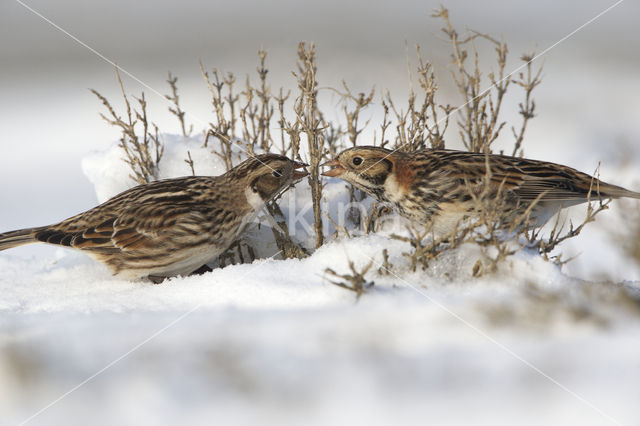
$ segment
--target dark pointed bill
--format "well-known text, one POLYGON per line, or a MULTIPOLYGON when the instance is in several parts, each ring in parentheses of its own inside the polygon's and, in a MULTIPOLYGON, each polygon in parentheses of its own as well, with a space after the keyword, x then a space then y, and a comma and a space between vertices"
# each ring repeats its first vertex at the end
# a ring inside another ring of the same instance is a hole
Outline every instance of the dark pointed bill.
POLYGON ((322 164, 321 167, 330 167, 332 168, 322 173, 323 176, 333 177, 337 177, 341 175, 345 172, 345 168, 341 165, 337 159, 332 160, 322 164))
POLYGON ((303 168, 308 167, 308 166, 309 165, 298 161, 294 162, 294 169, 292 173, 292 178, 295 179, 300 179, 305 177, 308 176, 308 172, 303 168), (301 170, 296 170, 298 169, 303 169, 301 170))

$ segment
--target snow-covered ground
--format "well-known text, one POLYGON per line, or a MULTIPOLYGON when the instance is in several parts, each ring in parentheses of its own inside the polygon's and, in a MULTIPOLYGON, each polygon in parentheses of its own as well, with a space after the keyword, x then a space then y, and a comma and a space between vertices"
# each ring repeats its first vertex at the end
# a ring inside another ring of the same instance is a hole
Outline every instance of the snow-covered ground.
MULTIPOLYGON (((0 301, 2 350, 0 354, 0 411, 3 423, 62 424, 73 418, 76 424, 175 424, 418 424, 431 423, 530 424, 553 423, 601 424, 611 422, 633 424, 638 421, 640 330, 639 283, 595 283, 572 278, 539 257, 523 251, 501 266, 497 273, 473 279, 471 268, 480 255, 477 247, 467 246, 447 254, 426 271, 411 273, 402 254, 409 247, 387 236, 403 229, 388 229, 381 233, 331 241, 304 260, 261 259, 249 264, 228 266, 200 276, 175 278, 158 285, 117 280, 103 266, 72 250, 56 249, 51 256, 23 258, 6 251, 0 254, 0 301), (330 283, 324 272, 327 267, 346 273, 351 260, 359 270, 374 261, 367 278, 375 283, 361 298, 330 283), (391 274, 378 274, 384 247, 396 267, 391 274)), ((82 166, 101 201, 132 185, 115 143, 110 149, 88 155, 82 166)), ((219 173, 221 165, 198 140, 166 135, 167 153, 160 167, 160 177, 189 174, 184 159, 188 148, 202 173, 219 173)), ((308 204, 309 190, 302 182, 281 199, 282 210, 290 216, 308 204)), ((345 198, 345 185, 338 181, 327 184, 328 207, 345 198)), ((247 238, 270 241, 270 233, 264 225, 250 229, 247 238)), ((302 242, 313 239, 299 226, 294 237, 302 242)), ((263 257, 276 252, 267 242, 263 257)))
MULTIPOLYGON (((638 220, 638 202, 615 202, 578 236, 561 245, 566 257, 580 256, 560 269, 526 252, 518 253, 495 274, 472 279, 471 268, 480 254, 468 245, 434 263, 429 271, 410 273, 402 254, 408 247, 387 237, 390 232, 332 240, 305 260, 267 259, 274 251, 267 227, 250 229, 248 238, 265 242, 261 260, 158 284, 120 281, 81 253, 53 247, 33 246, 0 252, 0 424, 314 424, 639 424, 640 378, 640 266, 622 250, 630 220, 638 220), (354 294, 329 283, 325 268, 347 273, 350 259, 360 268, 380 261, 383 247, 389 250, 396 275, 378 275, 376 264, 366 276, 375 283, 357 302, 354 294)), ((356 92, 389 88, 395 97, 407 92, 404 40, 423 43, 423 55, 434 62, 441 79, 441 102, 460 104, 447 80, 449 49, 427 12, 441 2, 407 1, 400 7, 382 2, 315 2, 313 11, 288 0, 252 5, 197 0, 163 4, 150 0, 97 3, 32 0, 27 3, 164 94, 167 68, 179 74, 182 105, 197 128, 211 119, 208 92, 199 76, 198 57, 208 66, 237 73, 239 83, 255 66, 254 50, 265 44, 273 87, 296 87, 289 72, 294 67, 296 42, 304 39, 318 42, 320 85, 338 87, 343 77, 356 92)), ((0 118, 0 232, 57 221, 90 207, 133 184, 113 142, 119 135, 97 117, 102 105, 85 89, 92 86, 113 100, 119 97, 111 67, 16 2, 3 2, 0 13, 8 21, 0 27, 0 118)), ((547 53, 543 82, 535 95, 538 116, 529 125, 525 147, 526 156, 563 163, 591 173, 601 161, 601 177, 607 181, 640 191, 639 65, 637 27, 638 3, 627 0, 547 53)), ((476 7, 454 0, 448 2, 456 25, 505 36, 513 58, 536 45, 541 52, 611 5, 614 1, 536 2, 492 0, 476 7)), ((167 154, 160 167, 161 177, 190 174, 184 161, 186 148, 192 152, 198 174, 219 174, 222 166, 196 141, 167 136, 167 154)), ((131 79, 123 77, 128 94, 146 90, 153 119, 165 131, 178 128, 161 99, 131 79)), ((304 181, 279 201, 286 215, 304 210, 308 195, 304 181)), ((344 183, 332 180, 325 189, 331 206, 345 199, 344 183)), ((518 123, 517 99, 506 107, 508 123, 518 123)), ((312 238, 300 222, 295 237, 309 244, 312 238)), ((338 111, 341 107, 334 98, 321 107, 338 111)), ((585 209, 577 206, 569 213, 579 221, 585 209)), ((449 148, 459 147, 452 132, 449 148)))

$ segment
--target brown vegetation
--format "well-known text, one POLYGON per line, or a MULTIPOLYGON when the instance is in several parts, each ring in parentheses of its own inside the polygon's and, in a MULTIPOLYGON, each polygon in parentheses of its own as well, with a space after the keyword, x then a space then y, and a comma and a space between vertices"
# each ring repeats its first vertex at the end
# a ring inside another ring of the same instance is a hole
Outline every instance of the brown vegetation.
MULTIPOLYGON (((395 150, 412 150, 445 147, 446 133, 456 130, 465 147, 473 152, 491 153, 495 142, 508 124, 501 118, 505 95, 514 85, 523 89, 523 99, 519 104, 520 124, 511 126, 513 146, 509 154, 523 156, 526 128, 536 112, 533 91, 540 84, 542 67, 533 66, 534 53, 521 55, 523 71, 514 76, 507 71, 508 45, 487 34, 471 31, 461 36, 453 27, 447 9, 441 8, 431 15, 443 23, 442 30, 451 45, 452 69, 451 74, 461 98, 460 106, 456 107, 438 102, 438 82, 432 65, 422 57, 420 49, 416 46, 418 93, 411 89, 407 104, 401 109, 388 91, 380 91, 377 104, 375 88, 367 93, 354 93, 344 81, 340 89, 321 89, 318 84, 315 44, 299 43, 295 76, 297 87, 294 94, 281 88, 275 91, 269 86, 266 50, 258 50, 257 84, 248 77, 241 86, 234 74, 221 72, 214 68, 208 71, 201 62, 201 72, 211 97, 212 119, 203 133, 203 144, 229 168, 255 153, 268 151, 280 153, 309 163, 315 247, 320 247, 326 240, 323 223, 325 217, 346 235, 376 231, 389 210, 374 203, 365 216, 359 209, 350 209, 346 221, 330 217, 331 213, 323 210, 323 186, 319 165, 343 149, 361 143, 378 145, 395 150), (326 119, 319 106, 319 97, 331 90, 342 97, 342 118, 334 121, 326 119), (487 43, 495 49, 494 70, 484 76, 477 45, 487 43), (382 122, 377 124, 363 118, 363 112, 372 107, 380 107, 383 114, 382 122), (361 134, 369 125, 374 128, 373 141, 362 141, 361 134)), ((544 235, 540 227, 530 225, 527 210, 506 230, 502 195, 476 190, 474 197, 479 215, 473 222, 460 224, 451 235, 434 237, 429 226, 409 228, 406 235, 392 237, 408 243, 407 257, 409 270, 424 268, 443 253, 470 242, 482 246, 484 257, 472 265, 474 277, 495 271, 499 264, 522 248, 535 248, 545 259, 562 241, 576 236, 608 204, 600 199, 595 208, 590 202, 585 221, 576 227, 571 224, 568 229, 558 220, 549 235, 544 235)), ((139 108, 133 110, 116 69, 116 74, 125 102, 125 116, 120 117, 107 99, 93 90, 108 110, 105 121, 123 130, 120 145, 131 170, 131 178, 140 184, 157 178, 157 165, 163 153, 163 144, 156 127, 148 121, 144 93, 136 99, 139 108)), ((277 246, 284 258, 306 256, 309 252, 293 237, 280 207, 275 201, 266 206, 274 220, 273 233, 277 246)), ((193 128, 185 122, 185 111, 180 107, 176 77, 169 73, 169 111, 178 118, 183 136, 191 135, 193 128)), ((223 257, 222 263, 254 260, 255 252, 249 244, 241 242, 223 257)), ((329 273, 352 283, 344 286, 360 294, 366 286, 364 276, 371 267, 357 273, 351 264, 352 274, 329 273)), ((350 202, 358 203, 366 199, 365 194, 349 186, 350 202)), ((388 273, 391 266, 386 252, 380 273, 388 273)), ((187 162, 195 175, 192 157, 188 152, 187 162)), ((492 171, 487 168, 487 180, 492 171)), ((562 263, 557 255, 553 260, 562 263)))

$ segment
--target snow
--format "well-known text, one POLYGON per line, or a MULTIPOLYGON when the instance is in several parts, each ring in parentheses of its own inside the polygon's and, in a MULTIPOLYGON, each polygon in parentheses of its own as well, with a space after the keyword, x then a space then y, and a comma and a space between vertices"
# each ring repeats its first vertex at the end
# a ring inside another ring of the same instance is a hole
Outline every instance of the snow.
MULTIPOLYGON (((435 261, 428 270, 412 273, 406 269, 405 245, 387 236, 402 227, 392 223, 380 234, 332 240, 305 260, 279 260, 266 221, 247 234, 262 259, 249 264, 228 266, 200 276, 175 278, 158 285, 114 279, 105 267, 74 251, 37 244, 0 253, 0 424, 213 424, 408 424, 640 424, 640 330, 638 301, 640 266, 620 248, 630 220, 637 220, 638 201, 615 202, 577 237, 562 244, 564 257, 580 256, 561 268, 521 251, 495 273, 476 279, 470 273, 479 254, 476 247, 466 246, 435 261), (347 273, 349 259, 360 269, 387 248, 398 275, 378 275, 376 263, 366 277, 376 283, 361 297, 328 283, 325 268, 347 273)), ((340 87, 343 78, 355 92, 389 88, 395 100, 407 92, 404 40, 419 42, 439 72, 439 100, 456 106, 461 103, 448 77, 449 46, 437 35, 439 26, 425 17, 440 3, 413 2, 376 12, 368 2, 338 9, 330 1, 314 12, 339 21, 329 26, 317 18, 318 29, 291 19, 292 5, 266 3, 257 23, 247 19, 246 7, 233 8, 200 1, 195 15, 181 3, 178 10, 127 3, 129 25, 120 25, 114 40, 112 3, 104 4, 110 13, 54 7, 41 12, 164 94, 167 69, 175 70, 187 119, 200 127, 212 120, 210 100, 195 58, 203 57, 204 66, 237 73, 239 94, 245 74, 255 69, 254 50, 266 46, 272 87, 294 88, 295 44, 304 38, 318 42, 320 86, 340 87), (244 23, 241 37, 228 37, 239 21, 244 23)), ((54 222, 89 208, 134 184, 115 142, 119 133, 97 116, 103 106, 85 89, 92 86, 116 103, 121 91, 113 79, 113 68, 13 2, 6 2, 7 33, 0 80, 3 146, 0 157, 0 231, 54 222)), ((635 19, 638 3, 625 2, 545 54, 544 81, 535 94, 537 116, 528 126, 524 152, 528 157, 557 162, 591 173, 601 161, 602 179, 640 191, 638 106, 640 80, 635 19)), ((610 5, 594 1, 563 7, 555 1, 551 17, 545 3, 491 2, 478 8, 451 4, 456 26, 487 31, 508 41, 513 60, 535 44, 539 53, 610 5)), ((198 174, 220 174, 224 165, 197 138, 163 134, 167 149, 159 169, 161 178, 192 173, 184 160, 190 151, 198 174)), ((297 240, 310 249, 314 244, 308 189, 302 182, 279 201, 297 240)), ((150 114, 163 131, 178 128, 162 99, 123 74, 127 94, 148 93, 150 114)), ((343 217, 348 196, 344 183, 329 179, 323 191, 333 218, 343 217)), ((517 100, 504 107, 507 126, 499 143, 512 144, 509 125, 519 123, 517 100)), ((343 114, 338 95, 320 109, 343 114)), ((380 111, 366 110, 362 122, 381 123, 380 111)), ((568 215, 580 222, 585 208, 576 206, 568 215)), ((447 147, 457 148, 455 131, 450 131, 447 147)), ((363 144, 373 138, 369 128, 360 136, 363 144)), ((333 226, 325 220, 326 234, 333 234, 333 226)))
MULTIPOLYGON (((0 411, 3 423, 67 424, 71 417, 75 423, 110 424, 372 424, 464 424, 619 423, 638 423, 640 305, 630 297, 640 293, 638 282, 596 283, 572 278, 556 266, 524 250, 503 264, 497 273, 473 279, 471 268, 480 255, 478 247, 469 244, 443 256, 426 271, 410 272, 402 253, 409 247, 388 235, 402 231, 401 225, 393 223, 377 234, 342 237, 328 242, 307 259, 279 260, 265 221, 249 229, 248 239, 262 241, 261 258, 250 264, 231 265, 202 275, 173 278, 159 285, 116 279, 105 267, 74 251, 56 248, 51 256, 24 258, 9 251, 0 253, 0 342, 0 411), (350 260, 359 270, 374 261, 367 278, 375 283, 362 297, 329 283, 324 268, 347 273, 350 260), (397 268, 389 275, 377 274, 385 247, 397 268)), ((116 144, 102 152, 93 152, 81 163, 101 201, 133 185, 131 179, 124 179, 120 152, 116 144)), ((199 173, 219 173, 222 166, 197 139, 166 135, 167 153, 160 167, 160 178, 187 173, 186 150, 190 150, 199 173)), ((294 237, 311 248, 314 237, 303 221, 311 222, 307 186, 302 182, 279 201, 296 232, 294 237)), ((327 207, 337 216, 338 205, 348 200, 343 182, 332 180, 326 186, 327 207)))

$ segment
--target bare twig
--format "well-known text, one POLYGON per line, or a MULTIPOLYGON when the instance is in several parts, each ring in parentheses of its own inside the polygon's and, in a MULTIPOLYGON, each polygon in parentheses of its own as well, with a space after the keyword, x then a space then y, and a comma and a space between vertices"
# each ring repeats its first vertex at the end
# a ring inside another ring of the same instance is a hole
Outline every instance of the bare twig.
POLYGON ((177 84, 178 77, 172 75, 169 71, 167 82, 171 89, 171 95, 165 95, 165 98, 173 103, 173 107, 169 106, 169 111, 178 118, 183 136, 186 137, 190 136, 193 130, 193 125, 188 126, 188 131, 185 122, 185 112, 180 108, 177 84))
POLYGON ((341 280, 339 281, 327 280, 332 284, 345 289, 356 293, 356 299, 359 299, 363 293, 374 285, 374 281, 367 281, 365 277, 366 273, 370 270, 373 265, 373 261, 372 261, 360 271, 356 269, 353 262, 349 260, 349 266, 351 273, 339 274, 330 268, 326 268, 325 273, 341 280))

